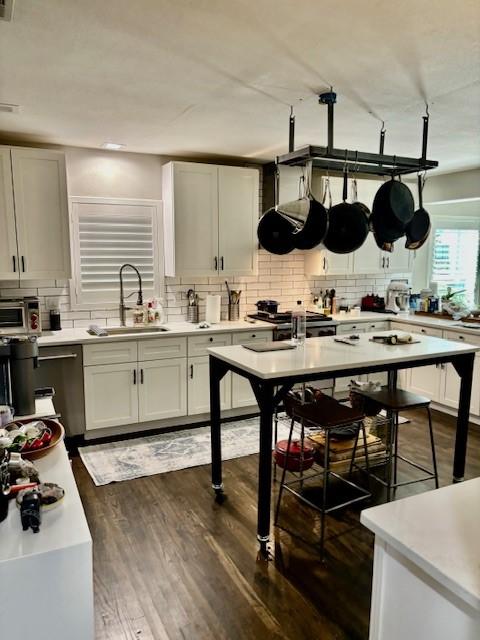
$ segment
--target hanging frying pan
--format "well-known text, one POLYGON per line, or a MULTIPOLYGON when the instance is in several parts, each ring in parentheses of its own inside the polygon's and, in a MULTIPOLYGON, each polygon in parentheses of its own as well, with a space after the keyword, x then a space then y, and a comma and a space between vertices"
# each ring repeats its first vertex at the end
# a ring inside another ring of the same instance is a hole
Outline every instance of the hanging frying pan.
MULTIPOLYGON (((334 253, 343 254, 350 253, 360 248, 367 238, 369 230, 368 218, 363 209, 356 204, 351 204, 347 202, 348 183, 348 175, 345 170, 343 178, 343 202, 331 207, 329 213, 329 226, 323 242, 324 246, 330 251, 334 253)), ((326 180, 329 190, 328 178, 326 180)))
POLYGON ((300 179, 300 196, 297 200, 279 205, 278 210, 296 224, 296 229, 293 234, 293 241, 296 249, 305 250, 313 249, 316 246, 321 243, 325 236, 328 226, 328 213, 323 204, 316 200, 311 191, 312 167, 312 163, 308 162, 307 168, 306 185, 304 176, 300 179))
POLYGON ((257 236, 260 244, 264 249, 273 254, 282 255, 289 253, 296 247, 292 236, 297 229, 297 223, 279 211, 278 206, 279 179, 278 166, 275 173, 275 206, 267 210, 260 218, 257 228, 257 236))
POLYGON ((408 224, 406 228, 406 241, 405 246, 407 249, 414 250, 418 249, 424 244, 428 237, 431 229, 430 217, 428 213, 423 207, 423 192, 424 180, 419 174, 418 182, 419 208, 416 210, 412 219, 408 224))
POLYGON ((370 218, 371 213, 368 207, 363 203, 358 200, 358 188, 356 176, 354 174, 351 184, 351 199, 352 203, 361 209, 367 218, 370 218))
POLYGON ((381 218, 380 227, 386 230, 388 236, 392 236, 399 232, 401 237, 404 233, 406 225, 410 222, 413 217, 414 209, 414 200, 409 188, 403 183, 398 180, 392 179, 382 184, 375 196, 372 208, 372 215, 374 224, 381 218))

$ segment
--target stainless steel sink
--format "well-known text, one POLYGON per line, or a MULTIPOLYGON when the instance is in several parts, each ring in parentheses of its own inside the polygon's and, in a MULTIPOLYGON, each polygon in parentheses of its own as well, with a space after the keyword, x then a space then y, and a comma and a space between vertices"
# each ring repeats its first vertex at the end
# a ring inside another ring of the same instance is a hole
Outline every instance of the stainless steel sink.
MULTIPOLYGON (((161 326, 157 326, 153 327, 144 326, 136 327, 131 326, 127 327, 102 327, 101 329, 106 332, 106 336, 125 335, 129 334, 134 335, 152 333, 161 333, 169 331, 169 329, 165 327, 161 326)), ((87 332, 93 335, 97 335, 90 330, 87 332)))

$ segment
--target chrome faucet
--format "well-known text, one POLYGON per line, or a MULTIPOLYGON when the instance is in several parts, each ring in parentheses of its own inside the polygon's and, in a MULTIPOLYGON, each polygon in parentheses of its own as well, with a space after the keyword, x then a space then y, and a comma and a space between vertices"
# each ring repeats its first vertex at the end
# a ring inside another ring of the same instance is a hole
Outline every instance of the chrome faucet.
POLYGON ((120 322, 121 326, 126 326, 126 311, 132 308, 125 305, 125 299, 130 297, 136 292, 133 292, 127 296, 124 296, 123 277, 123 270, 127 267, 133 269, 136 273, 138 278, 139 284, 139 288, 137 294, 137 305, 143 305, 142 281, 140 273, 136 267, 128 263, 124 263, 121 267, 119 271, 120 289, 120 299, 119 310, 120 322))

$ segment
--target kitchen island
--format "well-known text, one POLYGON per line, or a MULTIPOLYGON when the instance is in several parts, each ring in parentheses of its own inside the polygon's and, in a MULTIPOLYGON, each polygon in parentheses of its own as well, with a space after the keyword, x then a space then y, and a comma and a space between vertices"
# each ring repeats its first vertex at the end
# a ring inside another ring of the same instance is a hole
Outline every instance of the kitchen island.
POLYGON ((373 334, 366 333, 361 335, 355 346, 336 342, 334 337, 312 338, 303 345, 292 350, 259 353, 246 349, 240 345, 210 348, 210 390, 212 469, 212 484, 217 500, 222 501, 223 495, 221 445, 220 383, 229 370, 249 379, 260 409, 260 441, 258 495, 257 536, 261 552, 266 556, 270 533, 272 422, 275 409, 295 383, 326 379, 337 376, 355 376, 359 374, 388 371, 390 388, 395 388, 398 370, 448 362, 452 363, 461 379, 453 469, 453 481, 463 481, 467 440, 469 411, 475 351, 480 350, 480 346, 465 344, 428 336, 419 336, 418 342, 393 346, 374 343, 370 340, 373 334))
POLYGON ((480 636, 480 572, 479 551, 480 525, 480 478, 364 510, 361 514, 361 522, 375 534, 374 566, 370 626, 370 640, 405 640, 423 640, 429 638, 437 640, 477 640, 480 636))

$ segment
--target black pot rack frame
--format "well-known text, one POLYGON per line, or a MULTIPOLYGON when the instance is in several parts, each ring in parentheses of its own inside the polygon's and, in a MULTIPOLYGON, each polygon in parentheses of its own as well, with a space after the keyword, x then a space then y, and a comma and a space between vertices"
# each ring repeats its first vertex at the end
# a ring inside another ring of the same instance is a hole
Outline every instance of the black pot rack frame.
POLYGON ((292 108, 289 120, 289 153, 276 157, 276 165, 303 166, 310 162, 316 167, 329 171, 340 172, 348 171, 360 174, 370 174, 382 176, 398 176, 427 171, 438 167, 438 162, 427 158, 428 123, 429 119, 428 108, 423 120, 422 153, 420 158, 415 158, 384 154, 385 130, 383 123, 380 135, 379 153, 372 153, 342 149, 335 149, 334 144, 334 106, 336 102, 336 93, 330 91, 319 95, 319 102, 328 106, 328 141, 327 146, 316 146, 310 145, 294 151, 295 119, 292 108))

